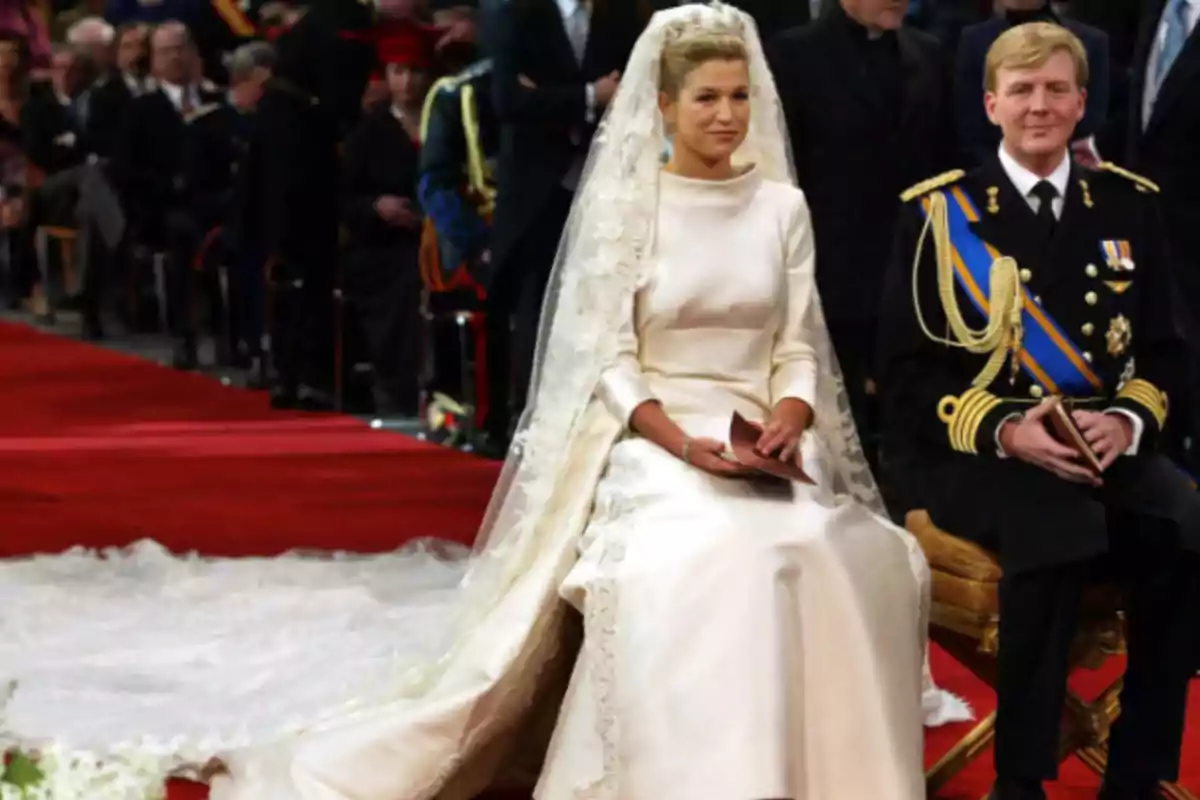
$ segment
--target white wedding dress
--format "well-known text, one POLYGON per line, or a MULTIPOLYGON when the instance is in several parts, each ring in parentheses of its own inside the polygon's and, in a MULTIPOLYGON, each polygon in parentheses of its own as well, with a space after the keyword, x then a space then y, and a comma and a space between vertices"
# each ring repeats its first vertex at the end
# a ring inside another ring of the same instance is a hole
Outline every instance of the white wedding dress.
MULTIPOLYGON (((584 614, 584 641, 537 793, 539 800, 597 796, 638 800, 865 800, 922 798, 922 563, 908 536, 858 505, 807 485, 776 487, 712 476, 686 464, 645 439, 628 435, 614 446, 581 547, 582 556, 563 584, 562 594, 584 614)), ((731 181, 709 182, 662 174, 653 281, 639 292, 618 363, 601 376, 601 396, 613 414, 626 420, 639 402, 654 398, 692 436, 726 440, 732 411, 762 422, 783 396, 813 401, 820 370, 806 336, 814 288, 812 239, 804 197, 793 187, 765 181, 753 170, 731 181)), ((815 476, 822 475, 821 445, 808 436, 803 449, 805 467, 815 476)))

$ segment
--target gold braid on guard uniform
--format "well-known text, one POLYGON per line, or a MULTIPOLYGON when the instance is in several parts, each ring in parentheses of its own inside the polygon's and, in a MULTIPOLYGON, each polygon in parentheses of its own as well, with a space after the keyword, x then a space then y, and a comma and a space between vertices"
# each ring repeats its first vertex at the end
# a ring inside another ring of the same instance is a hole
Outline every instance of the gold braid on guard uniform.
POLYGON ((935 189, 960 179, 964 173, 956 170, 917 185, 901 196, 907 201, 921 195, 927 216, 916 245, 912 271, 912 296, 919 325, 928 339, 948 347, 960 347, 974 354, 988 355, 988 360, 967 391, 960 396, 947 395, 938 403, 938 416, 947 426, 951 447, 960 452, 976 454, 976 436, 980 423, 1001 401, 986 390, 1000 373, 1007 358, 1011 356, 1011 368, 1015 377, 1023 337, 1022 312, 1022 291, 1017 262, 1008 256, 996 258, 989 272, 987 323, 982 330, 972 329, 964 317, 958 297, 953 248, 950 235, 946 193, 935 189), (938 294, 952 338, 941 337, 929 329, 921 308, 919 286, 919 271, 926 239, 932 232, 938 294))

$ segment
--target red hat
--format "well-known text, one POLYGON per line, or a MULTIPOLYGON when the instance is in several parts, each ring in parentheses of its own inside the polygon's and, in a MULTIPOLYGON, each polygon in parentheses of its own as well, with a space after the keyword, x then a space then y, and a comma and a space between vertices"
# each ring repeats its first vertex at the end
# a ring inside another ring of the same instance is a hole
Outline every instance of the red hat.
POLYGON ((397 64, 420 70, 428 70, 432 68, 435 60, 435 47, 441 35, 438 29, 426 26, 411 20, 383 20, 378 23, 374 35, 379 60, 382 65, 397 64))

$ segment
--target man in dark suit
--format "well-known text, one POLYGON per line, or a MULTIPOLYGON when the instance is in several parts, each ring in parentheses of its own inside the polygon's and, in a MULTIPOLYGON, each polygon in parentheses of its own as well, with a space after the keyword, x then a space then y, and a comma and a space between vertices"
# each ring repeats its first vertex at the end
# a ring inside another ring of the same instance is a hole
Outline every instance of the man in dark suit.
POLYGON ((988 50, 999 35, 1009 28, 1028 22, 1043 21, 1064 25, 1083 42, 1088 57, 1087 110, 1075 133, 1077 149, 1085 147, 1088 139, 1101 132, 1107 120, 1109 105, 1110 77, 1108 36, 1102 31, 1079 22, 1060 19, 1047 0, 1003 0, 1004 15, 966 28, 959 42, 954 90, 954 112, 959 150, 965 160, 959 166, 971 167, 981 163, 993 154, 1001 138, 1000 130, 988 120, 983 104, 985 60, 988 50))
MULTIPOLYGON (((156 28, 151 37, 151 58, 156 87, 131 101, 113 149, 112 168, 136 242, 152 248, 170 250, 180 231, 195 226, 183 190, 184 149, 187 120, 201 107, 220 101, 220 96, 193 84, 189 70, 194 49, 186 26, 170 21, 156 28)), ((167 271, 171 334, 175 340, 174 366, 188 370, 196 366, 196 343, 192 323, 189 263, 172 262, 167 271)))
POLYGON ((1031 23, 1008 30, 993 44, 987 109, 1004 134, 998 153, 970 173, 954 170, 906 191, 880 328, 881 376, 889 466, 939 527, 997 552, 1001 565, 995 800, 1042 800, 1043 782, 1055 778, 1069 653, 1086 584, 1103 575, 1123 586, 1130 648, 1119 719, 1112 732, 1102 800, 1140 800, 1157 797, 1158 781, 1177 779, 1189 678, 1195 663, 1200 597, 1200 497, 1158 448, 1168 411, 1167 400, 1185 353, 1173 322, 1171 277, 1153 183, 1118 168, 1089 169, 1073 163, 1067 147, 1085 107, 1080 79, 1087 69, 1083 45, 1057 24, 1031 23), (1072 398, 1074 422, 1100 463, 1092 470, 1079 451, 1046 429, 1061 397, 1072 398), (927 221, 935 229, 920 243, 927 221))
POLYGON ((492 383, 488 432, 496 445, 506 443, 512 415, 509 408, 510 387, 522 399, 528 387, 542 300, 571 202, 596 124, 615 90, 639 30, 633 0, 511 0, 497 15, 493 82, 496 109, 502 125, 498 177, 499 186, 492 245, 493 272, 489 282, 489 373, 492 383), (514 317, 511 363, 507 348, 509 316, 514 317))
POLYGON ((52 57, 52 78, 48 83, 35 85, 28 102, 22 110, 21 123, 27 157, 43 173, 44 181, 38 189, 35 213, 39 223, 73 227, 76 223, 75 206, 78 199, 78 181, 73 170, 85 161, 87 154, 84 101, 86 83, 81 79, 83 67, 78 53, 70 46, 56 45, 52 57))
POLYGON ((818 249, 817 279, 830 331, 860 429, 870 438, 872 402, 867 390, 872 373, 876 323, 883 273, 889 257, 891 233, 900 204, 896 197, 904 187, 932 171, 939 162, 939 134, 944 98, 943 64, 937 42, 926 34, 900 27, 908 4, 891 0, 841 0, 813 24, 788 31, 771 43, 768 54, 784 107, 800 186, 808 197, 818 249))
MULTIPOLYGON (((1131 69, 1132 92, 1126 121, 1124 154, 1128 164, 1157 183, 1162 189, 1164 219, 1181 292, 1180 311, 1189 342, 1192 379, 1188 393, 1172 406, 1181 410, 1172 439, 1177 458, 1195 473, 1200 461, 1200 102, 1200 0, 1155 0, 1147 4, 1131 69), (1191 438, 1191 452, 1184 452, 1185 438, 1191 438)), ((1121 152, 1119 143, 1114 142, 1114 154, 1121 152)))
MULTIPOLYGON (((81 195, 86 155, 86 66, 78 51, 68 45, 55 45, 53 49, 51 81, 43 84, 35 84, 21 112, 21 126, 25 152, 30 163, 41 174, 30 194, 30 227, 35 230, 42 225, 81 228, 81 195)), ((39 260, 44 266, 51 256, 43 237, 34 237, 39 260)), ((81 241, 76 253, 86 263, 86 245, 81 241)), ((47 292, 53 292, 54 287, 46 286, 47 292)))
POLYGON ((111 156, 114 142, 119 131, 126 111, 134 98, 146 93, 149 88, 147 78, 149 67, 149 27, 138 23, 129 23, 118 29, 115 36, 116 66, 111 73, 101 76, 89 91, 88 142, 91 153, 104 160, 111 156))

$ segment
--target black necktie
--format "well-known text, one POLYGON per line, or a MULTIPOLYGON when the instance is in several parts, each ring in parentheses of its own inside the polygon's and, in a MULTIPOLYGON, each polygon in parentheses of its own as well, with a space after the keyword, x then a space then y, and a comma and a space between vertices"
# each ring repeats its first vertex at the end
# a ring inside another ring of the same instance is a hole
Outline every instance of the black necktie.
POLYGON ((1056 189, 1049 181, 1041 180, 1031 189, 1031 195, 1038 198, 1037 218, 1042 227, 1048 234, 1052 234, 1055 227, 1056 219, 1053 208, 1053 200, 1059 195, 1056 189))

